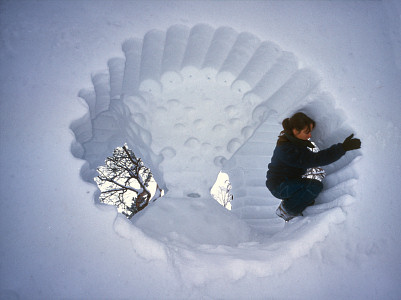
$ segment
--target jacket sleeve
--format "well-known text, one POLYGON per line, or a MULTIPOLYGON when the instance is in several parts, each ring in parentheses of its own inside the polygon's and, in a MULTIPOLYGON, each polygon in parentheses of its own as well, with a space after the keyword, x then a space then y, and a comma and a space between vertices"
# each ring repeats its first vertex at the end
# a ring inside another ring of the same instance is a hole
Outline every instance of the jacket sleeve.
POLYGON ((330 146, 332 147, 320 151, 315 153, 307 149, 296 146, 291 147, 287 151, 283 151, 281 159, 284 163, 290 166, 298 168, 310 168, 327 165, 332 163, 336 161, 342 157, 346 152, 343 148, 341 143, 330 146))

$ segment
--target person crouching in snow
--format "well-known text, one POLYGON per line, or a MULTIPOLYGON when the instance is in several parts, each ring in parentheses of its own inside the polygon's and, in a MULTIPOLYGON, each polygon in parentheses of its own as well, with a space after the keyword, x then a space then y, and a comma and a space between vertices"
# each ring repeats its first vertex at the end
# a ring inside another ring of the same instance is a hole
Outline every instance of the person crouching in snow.
POLYGON ((348 151, 361 148, 361 140, 353 138, 353 134, 346 138, 343 143, 335 144, 324 150, 317 152, 310 151, 308 148, 314 148, 314 145, 309 141, 312 131, 315 127, 315 121, 302 112, 298 112, 291 117, 283 120, 282 125, 284 130, 280 134, 269 165, 268 166, 266 185, 274 197, 282 200, 276 211, 277 215, 287 221, 297 216, 302 216, 302 213, 305 208, 314 204, 316 198, 323 188, 322 181, 302 177, 305 173, 307 169, 330 164, 338 160, 348 151))

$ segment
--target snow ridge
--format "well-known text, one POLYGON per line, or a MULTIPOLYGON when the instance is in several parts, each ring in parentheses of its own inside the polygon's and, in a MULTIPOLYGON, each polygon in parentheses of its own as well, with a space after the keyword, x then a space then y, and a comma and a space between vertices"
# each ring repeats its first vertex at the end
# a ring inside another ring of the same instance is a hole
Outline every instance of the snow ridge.
POLYGON ((71 148, 73 155, 86 161, 80 173, 84 181, 93 182, 96 169, 113 150, 126 142, 151 170, 159 184, 168 191, 166 196, 147 209, 131 222, 118 215, 113 228, 119 235, 132 241, 134 251, 149 260, 170 258, 185 277, 187 272, 194 285, 200 285, 222 275, 235 280, 249 272, 259 276, 266 276, 286 270, 296 258, 308 253, 315 243, 324 239, 328 235, 330 225, 342 222, 345 217, 343 208, 353 202, 353 186, 358 177, 352 162, 361 152, 354 151, 326 169, 325 189, 317 200, 317 205, 306 210, 304 218, 297 218, 286 225, 273 214, 279 201, 271 196, 264 185, 266 168, 283 118, 301 109, 319 124, 314 132, 314 140, 321 149, 341 141, 350 133, 341 110, 336 109, 332 97, 319 89, 320 75, 309 69, 299 69, 297 58, 291 53, 284 51, 272 41, 262 41, 251 33, 239 33, 229 27, 213 28, 203 23, 190 28, 179 25, 172 26, 167 31, 151 30, 141 39, 128 39, 122 46, 125 57, 109 59, 107 71, 92 76, 93 90, 83 90, 78 94, 88 105, 88 114, 70 125, 76 139, 71 148), (229 173, 235 197, 232 214, 226 211, 210 198, 209 191, 220 169, 229 173), (194 276, 196 269, 202 267, 211 271, 194 276), (215 255, 222 256, 217 266, 215 255))

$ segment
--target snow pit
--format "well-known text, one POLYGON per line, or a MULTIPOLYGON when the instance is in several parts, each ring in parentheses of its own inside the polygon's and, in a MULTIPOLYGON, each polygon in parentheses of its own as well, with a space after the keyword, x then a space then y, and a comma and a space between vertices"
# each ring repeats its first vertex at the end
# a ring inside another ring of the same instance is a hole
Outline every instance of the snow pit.
POLYGON ((88 105, 88 114, 70 124, 76 138, 71 148, 72 154, 86 161, 80 173, 84 180, 93 183, 97 168, 115 148, 126 143, 151 170, 160 186, 166 190, 167 194, 128 221, 122 214, 117 216, 114 225, 116 233, 132 242, 133 251, 149 260, 168 260, 196 286, 219 277, 236 280, 249 273, 259 276, 266 276, 286 270, 295 259, 308 253, 315 243, 325 239, 331 225, 341 223, 345 217, 343 208, 353 202, 353 187, 358 177, 353 167, 358 151, 349 152, 339 161, 326 167, 325 188, 317 200, 316 205, 307 209, 303 218, 296 218, 286 224, 274 214, 280 201, 271 196, 265 185, 265 175, 281 124, 282 119, 301 109, 318 123, 313 135, 314 142, 322 149, 341 141, 353 131, 347 126, 343 111, 336 108, 333 97, 319 88, 320 76, 312 70, 299 68, 298 60, 294 54, 285 51, 273 42, 262 41, 251 33, 239 33, 229 27, 214 28, 202 23, 191 28, 175 25, 165 31, 151 30, 141 39, 129 39, 121 45, 126 58, 111 58, 108 63, 108 70, 92 77, 93 89, 81 91, 79 95, 88 105), (220 170, 229 174, 234 198, 231 211, 227 211, 210 197, 210 190, 220 170), (209 271, 198 272, 199 268, 209 271))

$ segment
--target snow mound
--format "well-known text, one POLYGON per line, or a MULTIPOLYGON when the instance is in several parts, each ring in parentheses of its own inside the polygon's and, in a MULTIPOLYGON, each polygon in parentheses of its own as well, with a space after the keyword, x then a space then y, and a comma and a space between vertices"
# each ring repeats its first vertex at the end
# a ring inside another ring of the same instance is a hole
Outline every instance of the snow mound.
POLYGON ((314 244, 327 236, 330 225, 342 222, 344 217, 343 207, 353 202, 353 186, 358 176, 351 162, 361 153, 354 151, 326 169, 325 189, 317 200, 317 205, 306 210, 304 218, 297 218, 285 225, 274 213, 279 201, 271 196, 264 185, 266 168, 283 118, 300 109, 317 121, 317 127, 314 133, 314 141, 322 149, 340 141, 352 131, 345 123, 344 112, 335 108, 333 97, 319 89, 320 75, 309 69, 301 68, 295 55, 283 50, 273 42, 262 40, 250 33, 239 33, 229 27, 213 28, 203 23, 192 28, 176 25, 165 31, 151 30, 141 39, 129 39, 121 45, 126 58, 113 58, 108 61, 108 70, 92 76, 93 89, 83 90, 79 94, 88 106, 88 114, 70 124, 77 140, 71 145, 73 155, 86 161, 81 170, 82 178, 91 183, 96 175, 96 169, 115 148, 127 143, 152 171, 160 186, 167 190, 167 195, 136 216, 132 222, 119 215, 113 225, 117 234, 132 241, 134 251, 149 260, 158 259, 171 261, 184 277, 187 272, 196 286, 222 276, 236 280, 249 272, 259 276, 266 276, 287 269, 293 260, 308 253, 314 244), (233 213, 228 212, 210 197, 210 190, 218 173, 221 169, 230 174, 234 194, 233 213), (196 272, 200 267, 208 272, 196 272))

